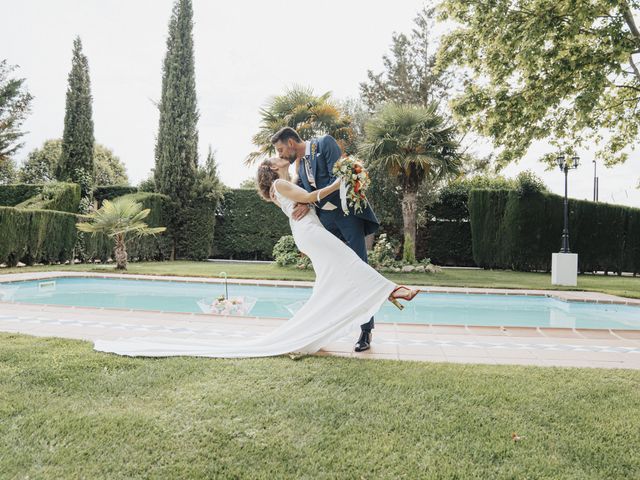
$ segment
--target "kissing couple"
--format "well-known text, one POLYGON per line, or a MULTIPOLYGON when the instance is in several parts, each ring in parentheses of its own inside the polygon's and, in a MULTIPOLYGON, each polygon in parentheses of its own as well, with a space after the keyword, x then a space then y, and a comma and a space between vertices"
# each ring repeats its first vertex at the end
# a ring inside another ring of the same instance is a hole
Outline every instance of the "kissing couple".
POLYGON ((149 339, 137 338, 109 341, 96 341, 94 346, 96 350, 134 356, 167 356, 184 355, 231 358, 272 356, 286 354, 311 354, 360 327, 360 335, 355 345, 355 351, 360 352, 370 349, 374 324, 374 315, 387 299, 402 309, 398 299, 412 300, 418 292, 404 286, 399 286, 388 280, 367 264, 365 236, 376 232, 380 225, 369 204, 360 213, 349 207, 348 215, 342 211, 339 191, 341 180, 333 176, 333 166, 341 158, 342 153, 335 139, 327 135, 304 142, 293 128, 284 127, 270 139, 279 156, 262 161, 258 168, 257 177, 258 193, 267 201, 275 203, 289 219, 293 237, 298 249, 310 258, 316 277, 310 298, 287 322, 266 335, 241 342, 213 344, 204 340, 149 339), (292 181, 289 172, 291 164, 295 165, 296 178, 292 181))

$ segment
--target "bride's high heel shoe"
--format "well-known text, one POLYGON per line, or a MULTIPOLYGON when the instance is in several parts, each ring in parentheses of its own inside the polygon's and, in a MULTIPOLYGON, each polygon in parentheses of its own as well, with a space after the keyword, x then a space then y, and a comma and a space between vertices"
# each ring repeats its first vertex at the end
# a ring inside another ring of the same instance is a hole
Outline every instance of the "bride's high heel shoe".
POLYGON ((400 299, 411 301, 419 292, 419 290, 412 290, 405 286, 400 285, 395 288, 392 292, 388 299, 391 302, 398 308, 401 310, 405 307, 397 300, 400 299), (404 295, 400 295, 394 296, 395 293, 402 289, 406 289, 409 293, 404 295))

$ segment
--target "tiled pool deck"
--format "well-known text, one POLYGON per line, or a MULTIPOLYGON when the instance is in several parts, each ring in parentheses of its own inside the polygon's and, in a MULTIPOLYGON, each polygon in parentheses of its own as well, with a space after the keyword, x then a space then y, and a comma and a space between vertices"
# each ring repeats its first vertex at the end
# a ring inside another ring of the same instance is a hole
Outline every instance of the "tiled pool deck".
MULTIPOLYGON (((640 369, 640 330, 602 330, 555 328, 457 326, 377 323, 371 350, 357 354, 352 350, 358 331, 326 347, 318 354, 368 359, 384 359, 441 362, 640 369)), ((280 319, 225 317, 202 314, 188 314, 45 305, 34 305, 0 302, 0 331, 26 334, 88 340, 134 337, 172 336, 182 338, 206 339, 241 338, 267 332, 285 320, 280 319)), ((569 301, 582 301, 636 305, 640 317, 640 301, 593 292, 461 288, 445 287, 417 287, 425 292, 452 293, 525 295, 546 295, 569 301)), ((39 272, 0 275, 0 282, 47 279, 59 277, 103 277, 152 280, 190 281, 219 283, 223 280, 213 278, 106 274, 78 272, 39 272)), ((310 287, 312 283, 257 280, 234 280, 233 283, 294 287, 310 287)))

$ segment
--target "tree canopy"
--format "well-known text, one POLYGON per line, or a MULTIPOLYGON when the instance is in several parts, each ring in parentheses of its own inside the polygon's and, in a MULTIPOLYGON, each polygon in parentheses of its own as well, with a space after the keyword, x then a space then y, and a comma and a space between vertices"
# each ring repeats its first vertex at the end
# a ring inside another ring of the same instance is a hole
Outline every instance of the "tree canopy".
POLYGON ((434 26, 434 8, 425 8, 414 18, 414 27, 409 35, 402 33, 393 33, 390 53, 383 56, 383 70, 377 74, 370 70, 367 73, 368 79, 360 84, 360 93, 363 101, 370 111, 375 110, 378 106, 388 102, 400 104, 410 104, 426 106, 446 98, 450 84, 450 72, 435 69, 436 61, 437 43, 433 34, 434 26))
POLYGON ((537 140, 546 140, 558 150, 570 153, 590 142, 598 144, 596 156, 610 165, 627 160, 629 147, 637 146, 640 98, 640 73, 635 55, 640 53, 640 34, 634 20, 640 2, 636 0, 472 0, 466 1, 444 0, 441 5, 442 19, 456 23, 458 27, 443 38, 439 56, 439 67, 456 69, 463 91, 452 100, 452 107, 458 121, 465 127, 470 127, 493 140, 500 150, 497 160, 501 166, 524 156, 532 143, 537 140))
POLYGON ((26 89, 24 85, 25 79, 12 78, 11 74, 16 67, 8 65, 5 59, 0 64, 0 183, 10 182, 13 178, 14 172, 14 164, 12 156, 23 146, 19 139, 25 134, 20 128, 29 111, 33 97, 26 89))
MULTIPOLYGON (((44 142, 42 147, 32 150, 18 172, 19 182, 32 184, 49 182, 55 180, 55 170, 62 154, 62 139, 52 139, 44 142)), ((125 167, 112 150, 98 143, 94 143, 95 181, 97 185, 128 185, 128 179, 125 167)))

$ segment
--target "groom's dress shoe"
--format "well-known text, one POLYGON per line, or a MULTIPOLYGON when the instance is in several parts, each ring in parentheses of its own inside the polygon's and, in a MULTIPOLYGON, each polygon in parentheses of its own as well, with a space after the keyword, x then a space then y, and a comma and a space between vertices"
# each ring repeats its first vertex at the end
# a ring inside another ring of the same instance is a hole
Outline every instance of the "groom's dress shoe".
POLYGON ((357 352, 361 352, 369 349, 371 344, 372 336, 372 331, 362 331, 354 349, 357 352))

